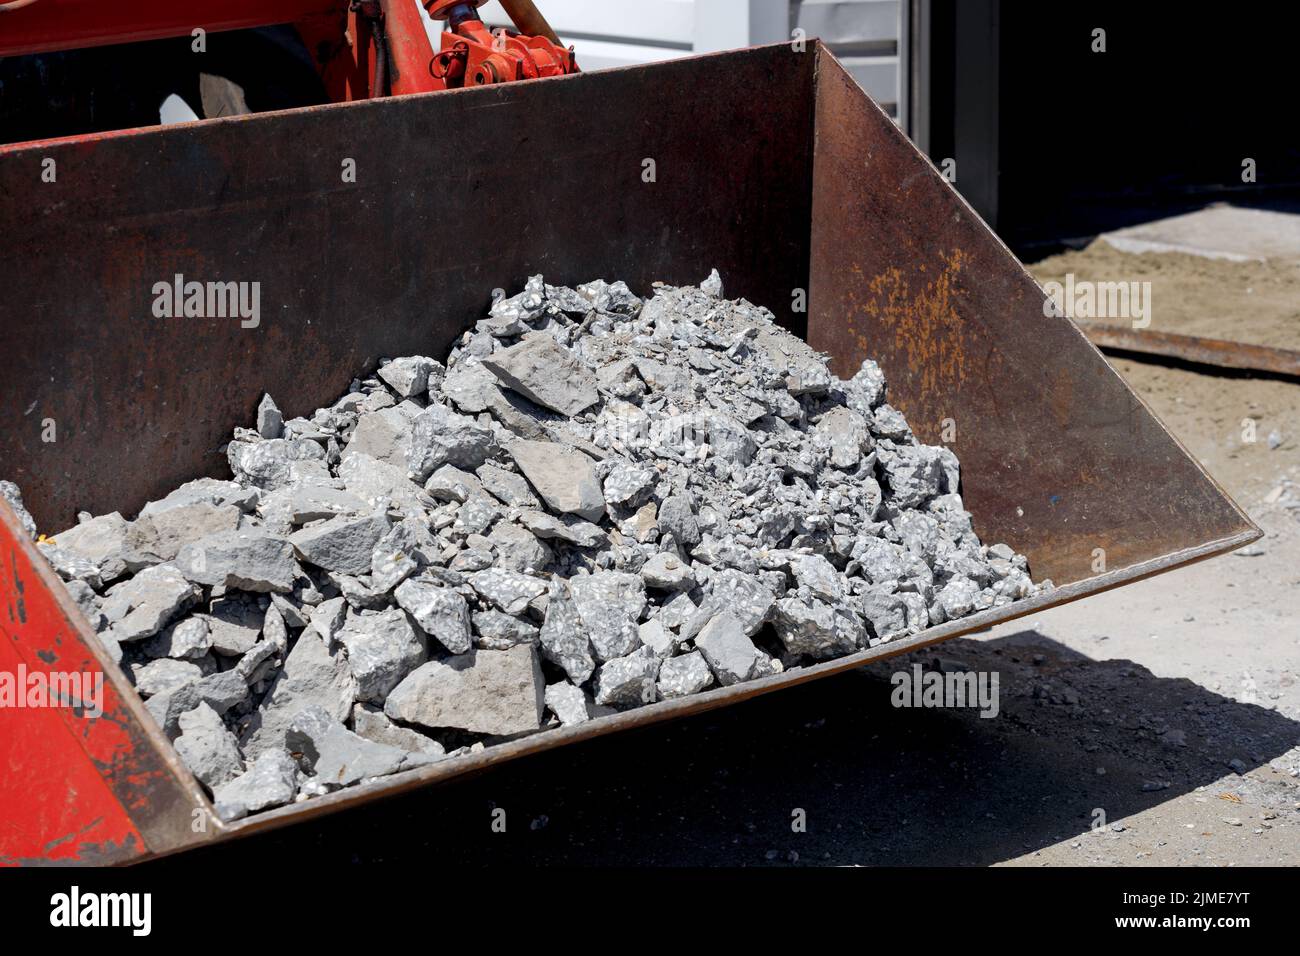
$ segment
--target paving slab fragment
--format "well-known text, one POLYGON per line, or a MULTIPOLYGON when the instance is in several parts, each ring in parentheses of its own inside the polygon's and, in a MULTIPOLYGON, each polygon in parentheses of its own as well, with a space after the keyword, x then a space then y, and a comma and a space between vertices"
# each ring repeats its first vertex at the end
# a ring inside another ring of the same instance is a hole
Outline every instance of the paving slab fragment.
POLYGON ((294 556, 293 548, 287 539, 251 529, 241 529, 208 535, 182 547, 174 563, 190 581, 207 586, 221 586, 255 592, 290 592, 299 571, 294 556))
POLYGON ((749 638, 741 621, 731 614, 723 612, 713 616, 695 638, 696 647, 701 652, 717 680, 723 687, 760 677, 761 660, 764 655, 749 638))
POLYGON ((294 550, 302 560, 330 571, 354 576, 370 573, 372 565, 372 557, 376 545, 389 531, 391 522, 385 513, 376 513, 363 516, 339 516, 295 532, 289 539, 294 550))
POLYGON ((505 386, 544 407, 567 416, 574 416, 599 401, 596 377, 573 353, 556 342, 552 335, 541 333, 525 335, 519 343, 483 359, 481 364, 505 386))
POLYGON ((573 448, 552 442, 520 440, 511 443, 507 449, 520 469, 550 510, 563 514, 574 514, 589 521, 598 521, 605 514, 605 502, 592 460, 573 448))
POLYGON ((505 736, 539 730, 543 713, 545 684, 535 649, 532 645, 521 645, 504 651, 477 650, 442 661, 430 661, 420 666, 396 687, 384 705, 385 713, 392 719, 432 728, 453 728, 476 733, 505 736))

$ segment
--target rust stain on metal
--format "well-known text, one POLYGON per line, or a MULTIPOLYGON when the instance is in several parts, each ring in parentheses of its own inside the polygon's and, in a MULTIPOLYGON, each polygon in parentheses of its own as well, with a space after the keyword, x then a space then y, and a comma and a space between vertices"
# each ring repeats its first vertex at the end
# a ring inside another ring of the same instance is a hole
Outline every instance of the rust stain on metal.
MULTIPOLYGON (((935 390, 963 382, 967 373, 967 356, 964 350, 954 288, 967 258, 959 248, 941 256, 941 269, 933 278, 909 276, 902 267, 893 265, 869 277, 858 265, 854 273, 864 281, 865 296, 853 295, 849 301, 851 327, 861 354, 870 355, 877 346, 868 332, 892 334, 896 346, 905 356, 908 371, 922 389, 935 390), (864 323, 857 321, 858 313, 870 320, 864 323)), ((923 273, 926 267, 921 263, 914 271, 923 273)))

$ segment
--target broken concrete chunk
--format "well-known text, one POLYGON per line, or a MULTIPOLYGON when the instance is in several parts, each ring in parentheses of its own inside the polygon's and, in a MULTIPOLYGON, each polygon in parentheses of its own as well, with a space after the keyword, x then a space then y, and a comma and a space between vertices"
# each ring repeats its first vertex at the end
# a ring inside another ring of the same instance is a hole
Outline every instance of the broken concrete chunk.
POLYGON ((503 521, 496 524, 486 539, 495 549, 497 563, 508 569, 526 573, 539 573, 544 571, 554 558, 554 553, 530 531, 510 522, 503 521))
POLYGON ((19 519, 19 523, 28 536, 37 538, 37 530, 35 522, 23 503, 21 491, 18 485, 10 481, 0 481, 0 496, 13 510, 19 519))
POLYGON ((602 548, 607 546, 609 542, 608 534, 597 525, 573 515, 563 515, 555 516, 535 511, 521 511, 519 517, 529 531, 539 538, 560 540, 584 548, 602 548))
POLYGON ((678 545, 690 550, 701 542, 702 536, 690 499, 679 495, 673 495, 666 498, 658 508, 657 519, 658 528, 662 534, 671 535, 678 545))
POLYGON ((394 359, 380 367, 377 374, 386 383, 402 398, 408 398, 422 394, 427 390, 431 376, 441 364, 431 358, 420 356, 409 356, 394 359))
POLYGON ((874 448, 874 444, 866 419, 856 411, 845 407, 835 407, 824 414, 818 422, 815 432, 818 442, 828 449, 832 464, 838 468, 851 470, 857 467, 864 453, 868 453, 874 448))
POLYGON ((323 601, 310 612, 310 626, 328 643, 334 639, 346 620, 347 606, 345 598, 339 597, 323 601))
POLYGON ((749 638, 741 621, 730 613, 724 612, 714 615, 696 636, 695 643, 720 685, 727 686, 753 679, 759 674, 763 652, 758 649, 749 638))
POLYGON ((442 661, 430 661, 420 666, 396 687, 383 706, 389 718, 432 728, 453 728, 476 733, 507 736, 541 729, 545 684, 533 645, 520 645, 504 651, 477 650, 442 661))
POLYGON ((217 653, 227 656, 237 656, 247 653, 257 640, 265 617, 265 610, 259 603, 233 591, 227 597, 212 601, 209 614, 199 615, 208 627, 211 649, 217 653))
POLYGON ((481 364, 505 386, 538 404, 566 416, 574 416, 598 401, 597 382, 594 374, 566 348, 556 342, 553 336, 543 333, 534 333, 525 336, 519 343, 483 359, 481 364))
POLYGON ((396 608, 376 613, 364 613, 351 616, 337 635, 337 640, 346 647, 349 667, 356 684, 356 700, 381 704, 393 688, 428 657, 428 647, 422 635, 418 634, 403 610, 396 608))
POLYGON ((371 508, 391 504, 408 512, 418 513, 424 506, 433 507, 433 502, 416 483, 409 479, 406 469, 389 465, 365 454, 353 454, 344 456, 338 467, 338 477, 343 480, 346 490, 361 499, 371 508))
POLYGON ((659 619, 653 619, 642 623, 638 627, 638 632, 641 643, 649 647, 661 658, 669 657, 676 651, 678 642, 677 638, 659 619))
POLYGON ((454 655, 467 652, 472 644, 470 615, 466 600, 461 594, 431 578, 409 578, 397 587, 394 595, 400 607, 410 614, 422 631, 435 639, 454 655))
POLYGON ((593 574, 572 578, 569 583, 571 596, 598 663, 629 654, 640 645, 638 623, 646 605, 645 585, 638 576, 623 572, 611 571, 600 571, 593 574))
POLYGON ((546 582, 536 577, 498 567, 494 567, 469 574, 468 582, 479 595, 507 614, 518 615, 523 613, 530 602, 546 592, 546 582))
POLYGON ((182 547, 174 563, 189 580, 207 586, 223 586, 247 591, 288 593, 298 572, 292 547, 287 539, 249 529, 241 529, 208 535, 182 547))
POLYGON ((235 671, 223 671, 206 676, 199 680, 155 695, 146 701, 146 708, 154 717, 167 735, 174 738, 179 730, 179 717, 204 702, 220 715, 247 700, 249 692, 245 681, 235 671))
POLYGON ((575 684, 582 684, 590 677, 595 667, 590 640, 566 584, 558 580, 552 582, 544 621, 539 633, 539 643, 542 654, 549 660, 563 669, 575 684))
POLYGON ((389 719, 382 709, 370 704, 360 702, 354 705, 352 712, 352 727, 357 735, 373 742, 397 748, 409 754, 419 754, 434 760, 439 759, 446 755, 445 747, 439 742, 413 729, 397 725, 389 719))
POLYGON ((308 439, 272 439, 252 442, 232 441, 227 447, 227 459, 236 478, 241 483, 265 490, 273 490, 307 475, 315 475, 328 480, 329 474, 324 462, 325 450, 318 442, 308 439))
POLYGON ((658 475, 653 469, 623 461, 615 463, 605 478, 603 488, 603 495, 608 504, 629 508, 639 506, 651 491, 658 480, 658 475))
POLYGON ((715 454, 724 460, 741 467, 748 466, 757 449, 757 444, 744 426, 732 416, 720 413, 715 413, 709 417, 709 442, 715 454))
POLYGON ((590 716, 586 695, 580 688, 566 681, 546 686, 545 693, 545 704, 560 722, 562 726, 573 726, 586 722, 590 716))
POLYGON ((667 591, 690 590, 695 584, 695 575, 690 566, 669 552, 659 552, 651 557, 641 568, 640 573, 647 587, 658 590, 667 591))
POLYGON ((346 728, 343 723, 319 706, 304 709, 294 716, 286 733, 286 747, 305 771, 313 775, 315 782, 329 790, 351 785, 370 779, 389 775, 405 768, 408 761, 408 753, 399 748, 364 738, 346 728))
POLYGON ((818 554, 797 556, 791 560, 791 569, 798 585, 807 589, 825 601, 834 602, 841 600, 843 596, 843 589, 840 576, 833 565, 822 555, 818 554))
POLYGON ((126 570, 125 558, 129 549, 127 541, 128 524, 119 513, 113 512, 89 520, 62 532, 48 540, 51 545, 78 555, 94 564, 105 582, 114 580, 122 575, 126 570))
POLYGON ((449 369, 442 385, 442 395, 449 400, 463 413, 476 414, 489 410, 499 390, 496 377, 477 361, 463 361, 449 369))
POLYGON ((425 490, 434 498, 440 501, 451 501, 463 503, 473 496, 485 494, 485 490, 477 477, 451 465, 443 465, 430 476, 425 485, 425 490))
POLYGON ((771 617, 773 628, 790 654, 807 654, 817 659, 824 659, 851 653, 864 643, 865 629, 852 613, 815 599, 803 600, 792 596, 775 601, 771 617))
POLYGON ((281 412, 269 394, 264 394, 258 406, 256 420, 256 428, 259 435, 265 439, 277 439, 282 437, 283 432, 284 420, 281 412))
POLYGON ((360 416, 349 441, 342 454, 345 459, 360 454, 368 455, 385 464, 404 469, 407 465, 409 441, 414 421, 420 410, 414 403, 404 402, 398 405, 370 412, 360 416))
POLYGON ((740 622, 747 637, 756 634, 766 620, 776 596, 754 575, 730 568, 715 572, 711 579, 712 589, 710 604, 713 608, 723 611, 740 622))
POLYGON ((390 522, 386 514, 376 513, 360 517, 340 516, 302 529, 290 536, 289 541, 302 560, 330 571, 354 576, 370 572, 375 545, 389 532, 390 522))
POLYGON ((162 658, 143 664, 134 664, 131 668, 137 690, 145 697, 174 690, 201 679, 204 675, 204 669, 194 662, 162 658))
POLYGON ((46 541, 40 541, 36 545, 51 566, 66 583, 76 582, 84 583, 94 590, 101 590, 104 584, 99 565, 78 553, 58 547, 46 541))
POLYGON ((201 595, 201 591, 172 565, 158 565, 143 570, 130 579, 110 588, 101 606, 101 611, 110 627, 112 638, 122 643, 140 640, 156 634, 173 618, 193 605, 201 595))
POLYGON ((213 790, 243 773, 245 768, 234 734, 227 728, 219 715, 208 704, 202 703, 179 717, 180 736, 174 741, 174 746, 185 765, 204 785, 213 790))
POLYGON ((312 706, 320 706, 340 720, 346 719, 356 696, 356 684, 350 669, 346 650, 340 645, 332 647, 310 626, 301 633, 262 703, 251 716, 243 735, 243 747, 246 757, 255 758, 267 751, 282 747, 285 733, 293 717, 300 711, 312 706))
POLYGON ((524 478, 519 474, 485 463, 476 473, 483 489, 508 506, 523 508, 539 508, 540 504, 524 478))
POLYGON ((659 696, 664 700, 688 696, 704 690, 713 684, 714 678, 709 666, 701 652, 694 651, 684 655, 665 660, 661 664, 658 675, 657 688, 659 696))
POLYGON ((283 749, 275 749, 262 754, 246 772, 213 789, 216 814, 225 822, 233 822, 254 812, 287 804, 294 798, 297 790, 297 765, 283 749))
POLYGON ((417 571, 427 558, 417 537, 417 530, 414 524, 406 522, 396 524, 376 543, 371 556, 371 587, 380 593, 390 591, 417 571))
POLYGON ((539 638, 539 628, 516 617, 494 610, 474 612, 472 618, 473 629, 476 635, 474 641, 475 646, 486 649, 501 650, 523 643, 536 643, 539 638))
POLYGON ((242 512, 233 505, 216 505, 206 502, 195 502, 140 517, 129 525, 126 540, 128 564, 137 567, 173 561, 183 546, 211 534, 235 530, 239 525, 242 512))
POLYGON ((479 425, 475 420, 456 413, 439 403, 431 403, 415 420, 410 437, 407 460, 408 470, 422 483, 437 469, 446 464, 468 469, 479 468, 496 447, 491 431, 479 425))
POLYGON ((613 706, 631 706, 652 703, 656 700, 656 680, 660 667, 660 659, 650 647, 643 647, 625 655, 606 660, 596 672, 593 682, 595 704, 613 706))
POLYGON ((356 495, 345 490, 316 485, 296 485, 269 493, 262 500, 259 509, 264 515, 279 507, 291 525, 297 526, 342 515, 353 515, 367 510, 369 504, 356 495))
POLYGON ((575 514, 589 521, 598 521, 605 513, 605 503, 592 460, 582 453, 571 448, 551 442, 516 440, 507 449, 526 478, 551 510, 563 514, 575 514))

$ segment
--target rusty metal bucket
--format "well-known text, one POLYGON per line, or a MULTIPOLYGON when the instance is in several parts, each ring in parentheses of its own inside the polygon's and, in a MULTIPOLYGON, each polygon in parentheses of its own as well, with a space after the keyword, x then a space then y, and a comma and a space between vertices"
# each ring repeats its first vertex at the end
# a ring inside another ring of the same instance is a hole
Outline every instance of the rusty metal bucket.
POLYGON ((1019 263, 823 47, 813 42, 803 52, 779 45, 572 77, 242 117, 0 149, 0 233, 6 237, 0 346, 7 370, 0 388, 0 476, 19 482, 42 529, 67 527, 78 510, 129 513, 184 480, 226 469, 218 448, 268 390, 295 416, 335 399, 357 371, 387 354, 437 354, 489 304, 484 291, 542 271, 553 282, 624 278, 644 290, 651 281, 695 282, 716 265, 731 293, 768 306, 848 374, 868 355, 881 361, 892 398, 924 441, 937 442, 946 419, 955 425, 966 502, 983 539, 1010 543, 1056 590, 824 664, 533 736, 229 825, 223 823, 7 508, 0 503, 0 671, 103 671, 105 714, 88 720, 67 709, 0 709, 0 862, 125 862, 265 830, 606 733, 718 707, 917 648, 1227 551, 1259 537, 1259 530, 1204 472, 1067 319, 1044 316, 1042 293, 1019 263), (157 319, 151 314, 152 286, 179 274, 199 280, 259 280, 263 318, 256 329, 232 319, 157 319), (355 160, 356 183, 341 180, 343 160, 355 160), (57 181, 41 181, 45 159, 56 161, 57 181), (1106 554, 1106 571, 1093 571, 1098 547, 1106 554))

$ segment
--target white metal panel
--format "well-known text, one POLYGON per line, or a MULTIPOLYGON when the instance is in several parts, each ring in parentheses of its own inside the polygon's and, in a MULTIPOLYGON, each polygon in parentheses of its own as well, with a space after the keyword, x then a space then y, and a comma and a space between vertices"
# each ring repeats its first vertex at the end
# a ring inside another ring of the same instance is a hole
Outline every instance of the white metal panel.
POLYGON ((870 96, 883 106, 895 107, 898 103, 899 85, 899 59, 896 55, 887 57, 841 57, 840 61, 855 80, 870 96))
POLYGON ((900 0, 803 0, 794 4, 797 25, 810 37, 817 37, 830 44, 885 43, 898 40, 900 35, 900 0))
MULTIPOLYGON (((628 42, 645 46, 668 44, 687 50, 692 48, 697 3, 693 0, 539 0, 538 7, 552 27, 564 40, 572 37, 623 38, 628 42)), ((491 24, 505 24, 510 21, 499 3, 491 2, 480 8, 480 16, 491 24)))
POLYGON ((685 51, 655 46, 644 46, 629 42, 582 39, 571 41, 579 67, 584 73, 605 69, 666 60, 685 55, 685 51))

